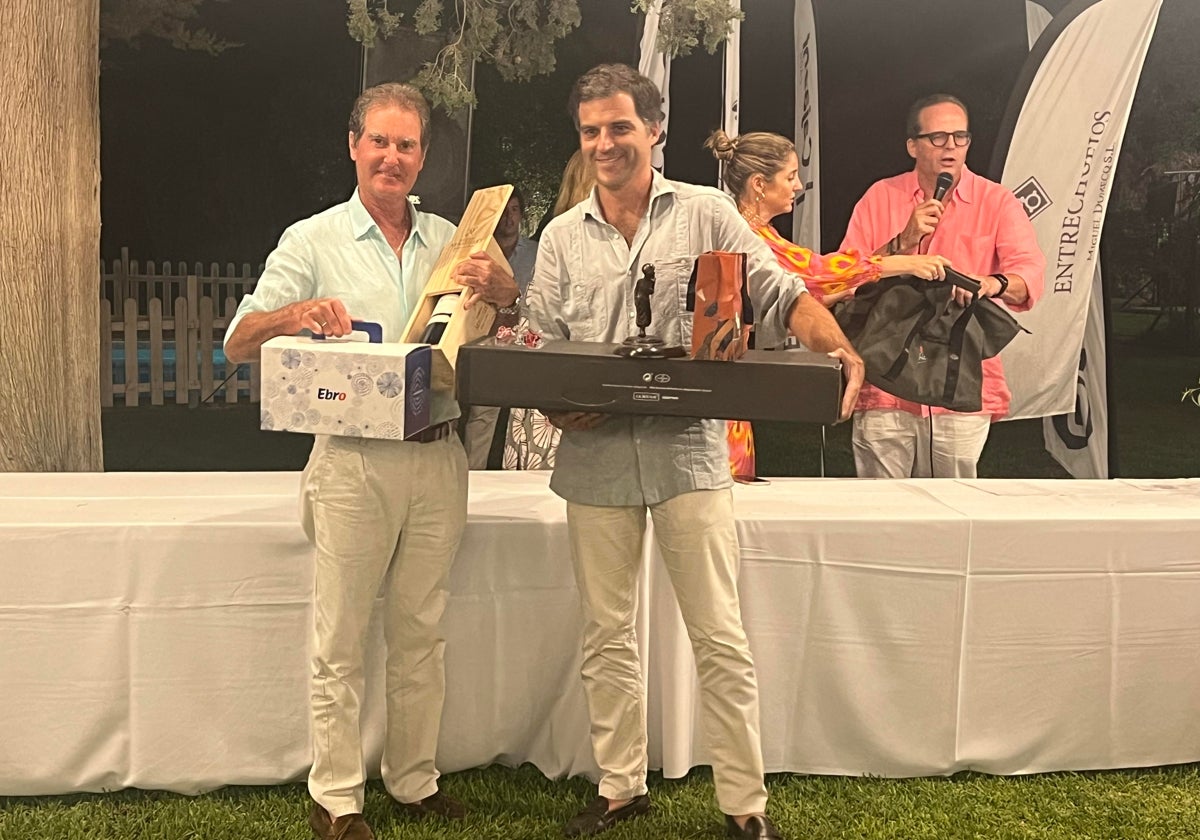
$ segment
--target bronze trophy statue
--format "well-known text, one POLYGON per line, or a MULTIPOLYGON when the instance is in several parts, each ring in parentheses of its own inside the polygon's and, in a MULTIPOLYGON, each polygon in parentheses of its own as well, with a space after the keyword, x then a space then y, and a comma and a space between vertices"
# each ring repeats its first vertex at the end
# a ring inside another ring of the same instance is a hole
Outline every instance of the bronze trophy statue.
POLYGON ((684 349, 680 346, 667 347, 661 338, 646 333, 646 329, 650 326, 652 319, 650 300, 655 288, 655 269, 652 263, 647 263, 642 266, 642 275, 634 284, 635 319, 639 334, 626 338, 621 346, 613 351, 617 355, 632 358, 648 358, 655 359, 680 357, 685 355, 684 349))

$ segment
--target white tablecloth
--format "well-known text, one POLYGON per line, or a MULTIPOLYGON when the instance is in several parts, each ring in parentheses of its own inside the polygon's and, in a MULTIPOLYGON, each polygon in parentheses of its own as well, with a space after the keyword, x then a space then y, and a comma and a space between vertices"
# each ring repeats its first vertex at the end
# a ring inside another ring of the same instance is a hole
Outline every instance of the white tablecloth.
MULTIPOLYGON (((905 776, 975 769, 997 773, 1141 766, 1200 760, 1200 481, 877 481, 794 479, 735 490, 743 555, 743 609, 761 685, 767 770, 905 776)), ((226 784, 271 783, 302 777, 308 764, 306 636, 312 555, 296 522, 295 473, 113 474, 0 476, 0 670, 8 689, 0 697, 0 795, 105 790, 130 786, 195 792, 226 784)), ((551 776, 594 772, 578 670, 579 613, 566 550, 563 504, 547 490, 545 473, 472 475, 469 523, 452 576, 446 623, 448 692, 439 755, 441 770, 530 761, 551 776)), ((651 761, 673 777, 706 760, 695 714, 696 690, 688 642, 656 554, 648 549, 638 628, 647 672, 651 761)), ((370 760, 376 767, 381 740, 381 686, 373 678, 365 711, 370 760)), ((371 672, 381 673, 381 633, 375 624, 371 672)))

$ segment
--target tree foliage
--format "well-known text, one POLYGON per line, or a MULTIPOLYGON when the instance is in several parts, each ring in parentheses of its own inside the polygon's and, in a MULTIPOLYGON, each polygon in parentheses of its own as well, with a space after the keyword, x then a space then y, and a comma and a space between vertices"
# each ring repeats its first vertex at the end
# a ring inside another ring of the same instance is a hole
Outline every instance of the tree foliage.
MULTIPOLYGON (((123 42, 135 47, 142 38, 154 38, 164 40, 177 49, 200 51, 215 55, 238 44, 226 41, 204 28, 195 26, 203 0, 102 0, 100 7, 100 43, 102 47, 111 42, 123 42)), ((226 0, 213 0, 220 3, 226 0)))
POLYGON ((731 32, 733 23, 744 19, 744 14, 732 6, 729 0, 633 0, 632 11, 646 13, 660 3, 658 49, 672 57, 687 55, 702 42, 708 54, 712 54, 731 32))
MULTIPOLYGON (((446 43, 434 60, 426 63, 414 82, 435 105, 451 111, 476 104, 470 69, 477 60, 494 65, 505 81, 525 81, 554 71, 556 43, 582 23, 578 0, 450 0, 392 0, 348 0, 348 29, 352 37, 367 46, 405 29, 421 35, 444 33, 446 43)), ((660 1, 660 48, 672 56, 687 54, 701 42, 711 54, 728 35, 733 21, 742 19, 742 13, 731 6, 730 0, 632 0, 631 12, 644 13, 660 1)))

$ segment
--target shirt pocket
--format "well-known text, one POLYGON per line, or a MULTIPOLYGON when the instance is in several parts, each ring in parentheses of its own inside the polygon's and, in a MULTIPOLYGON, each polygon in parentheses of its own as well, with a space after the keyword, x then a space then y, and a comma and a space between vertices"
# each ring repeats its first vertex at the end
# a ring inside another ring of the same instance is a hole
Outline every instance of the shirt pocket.
POLYGON ((564 278, 562 292, 564 304, 564 317, 569 327, 571 340, 582 341, 601 341, 606 325, 606 319, 602 317, 602 309, 603 279, 599 271, 584 267, 564 278))
POLYGON ((695 261, 694 257, 688 256, 655 260, 655 290, 652 300, 653 323, 649 331, 662 338, 670 345, 690 345, 692 326, 692 313, 687 310, 688 288, 695 261))

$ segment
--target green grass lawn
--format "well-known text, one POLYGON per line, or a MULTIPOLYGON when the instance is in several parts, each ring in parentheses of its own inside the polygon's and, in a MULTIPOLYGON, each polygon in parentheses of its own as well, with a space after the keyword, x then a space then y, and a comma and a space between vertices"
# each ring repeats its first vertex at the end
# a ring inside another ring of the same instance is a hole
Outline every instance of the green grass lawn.
MULTIPOLYGON (((786 837, 796 840, 1033 840, 1192 840, 1200 834, 1200 767, 1190 765, 1142 771, 1049 774, 1021 777, 994 777, 966 773, 947 778, 890 780, 781 774, 769 777, 770 812, 786 837)), ((306 823, 308 800, 302 785, 228 788, 198 797, 140 791, 58 797, 0 799, 0 839, 9 840, 304 840, 312 836, 306 823)), ((454 774, 443 779, 443 789, 468 803, 473 813, 462 824, 440 821, 412 822, 391 812, 387 795, 378 782, 369 785, 365 813, 380 840, 559 838, 562 824, 595 793, 586 780, 551 781, 527 765, 517 770, 495 767, 454 774)), ((721 821, 708 772, 699 769, 682 780, 664 780, 655 773, 649 781, 655 808, 648 817, 623 824, 605 835, 613 840, 720 838, 721 821)))

